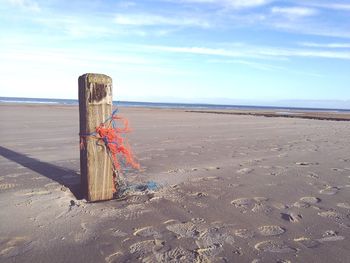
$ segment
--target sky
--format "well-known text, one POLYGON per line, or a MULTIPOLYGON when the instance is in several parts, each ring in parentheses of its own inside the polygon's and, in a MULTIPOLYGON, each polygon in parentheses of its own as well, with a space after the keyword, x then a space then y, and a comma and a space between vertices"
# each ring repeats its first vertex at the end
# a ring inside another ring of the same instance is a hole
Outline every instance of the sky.
POLYGON ((289 104, 298 103, 302 106, 319 104, 334 107, 350 107, 350 1, 292 0, 281 1, 267 0, 148 0, 141 1, 95 0, 88 1, 75 0, 0 0, 0 96, 7 97, 64 98, 76 99, 78 91, 77 78, 84 73, 105 73, 113 78, 113 100, 180 102, 260 104, 278 102, 289 104))

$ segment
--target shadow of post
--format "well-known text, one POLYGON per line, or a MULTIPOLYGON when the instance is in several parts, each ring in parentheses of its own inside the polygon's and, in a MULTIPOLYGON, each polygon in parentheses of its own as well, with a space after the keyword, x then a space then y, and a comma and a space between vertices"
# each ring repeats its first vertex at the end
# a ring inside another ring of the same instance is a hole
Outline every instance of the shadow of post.
POLYGON ((73 182, 70 180, 64 178, 72 178, 77 177, 77 173, 73 170, 68 168, 64 168, 50 163, 44 162, 21 153, 16 152, 7 148, 0 146, 0 155, 9 160, 17 163, 27 168, 44 176, 57 182, 70 189, 73 194, 78 200, 83 198, 80 187, 80 182, 73 182))

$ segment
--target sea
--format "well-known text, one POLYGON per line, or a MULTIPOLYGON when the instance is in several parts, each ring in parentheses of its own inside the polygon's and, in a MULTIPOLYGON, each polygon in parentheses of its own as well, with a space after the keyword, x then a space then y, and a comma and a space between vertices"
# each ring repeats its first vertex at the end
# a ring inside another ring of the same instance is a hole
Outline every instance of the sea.
MULTIPOLYGON (((113 105, 123 107, 138 107, 161 108, 171 108, 195 110, 197 109, 220 110, 278 110, 283 111, 283 114, 287 114, 294 111, 322 111, 329 112, 350 113, 350 109, 337 109, 315 108, 290 107, 272 106, 246 105, 225 105, 219 104, 181 103, 172 103, 150 102, 126 101, 113 101, 113 105)), ((59 99, 37 98, 10 97, 9 97, 0 97, 0 103, 23 104, 42 104, 73 105, 78 105, 78 100, 74 99, 59 99)))

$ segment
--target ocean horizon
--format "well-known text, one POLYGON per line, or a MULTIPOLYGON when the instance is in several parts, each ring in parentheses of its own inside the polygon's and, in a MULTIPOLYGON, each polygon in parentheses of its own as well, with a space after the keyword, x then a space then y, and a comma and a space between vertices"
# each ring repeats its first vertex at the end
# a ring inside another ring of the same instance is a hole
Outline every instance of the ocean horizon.
MULTIPOLYGON (((234 110, 276 110, 299 111, 315 111, 338 112, 350 112, 350 109, 328 108, 299 107, 278 106, 246 105, 215 104, 203 103, 187 103, 165 102, 155 102, 133 101, 113 101, 113 106, 130 107, 162 108, 193 109, 205 109, 234 110)), ((79 104, 77 99, 64 99, 42 98, 11 97, 0 97, 0 103, 37 104, 46 104, 50 105, 54 104, 61 105, 77 105, 79 104)))

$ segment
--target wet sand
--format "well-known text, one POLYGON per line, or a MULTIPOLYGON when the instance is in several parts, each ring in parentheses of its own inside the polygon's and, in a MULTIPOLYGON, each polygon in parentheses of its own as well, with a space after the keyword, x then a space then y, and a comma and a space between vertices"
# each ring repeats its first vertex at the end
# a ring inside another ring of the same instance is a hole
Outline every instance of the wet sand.
POLYGON ((188 112, 184 110, 128 108, 121 108, 121 114, 129 119, 134 132, 129 135, 129 140, 142 167, 141 171, 126 174, 128 181, 135 184, 152 180, 163 186, 156 191, 133 192, 123 199, 97 203, 86 203, 79 195, 79 163, 78 108, 74 106, 16 105, 0 104, 0 208, 0 262, 263 262, 348 262, 350 247, 350 122, 303 119, 297 118, 269 118, 258 116, 188 112))

